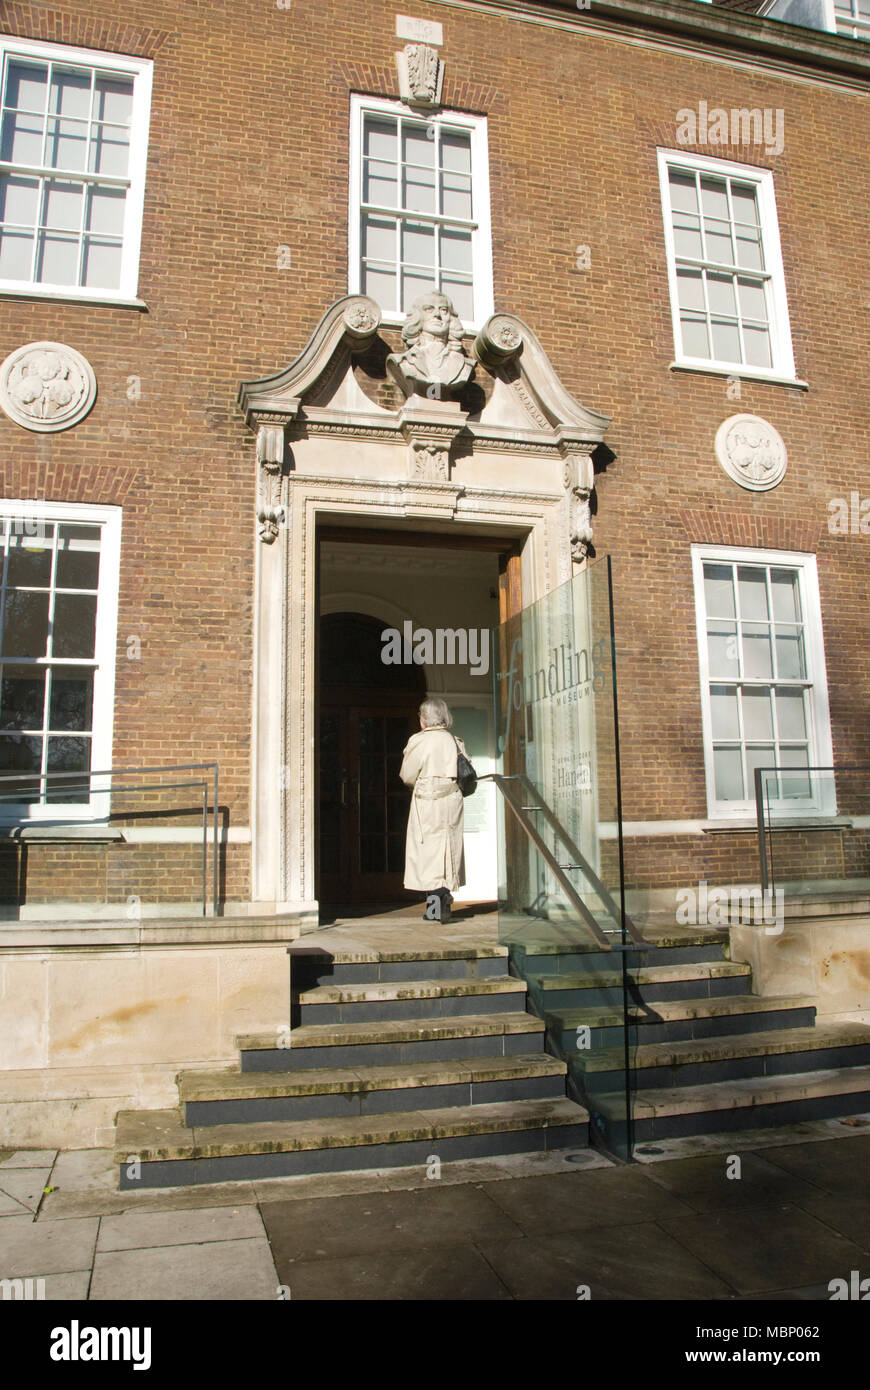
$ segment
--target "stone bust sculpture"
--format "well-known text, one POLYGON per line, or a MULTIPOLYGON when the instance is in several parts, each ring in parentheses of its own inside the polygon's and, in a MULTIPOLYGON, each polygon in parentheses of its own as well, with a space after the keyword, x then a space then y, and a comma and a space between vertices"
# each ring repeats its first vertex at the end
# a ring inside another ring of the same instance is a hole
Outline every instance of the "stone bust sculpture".
POLYGON ((450 397, 467 382, 475 366, 474 361, 466 355, 462 345, 462 324, 450 299, 439 291, 433 289, 414 300, 402 331, 402 339, 408 346, 405 352, 388 356, 386 365, 388 371, 407 397, 415 393, 439 399, 450 397))

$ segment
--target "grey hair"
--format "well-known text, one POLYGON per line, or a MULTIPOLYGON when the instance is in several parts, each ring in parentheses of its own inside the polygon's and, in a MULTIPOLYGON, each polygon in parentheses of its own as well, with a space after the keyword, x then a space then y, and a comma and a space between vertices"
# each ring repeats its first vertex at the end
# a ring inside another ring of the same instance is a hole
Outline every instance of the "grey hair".
POLYGON ((441 725, 447 728, 452 727, 453 720, 449 708, 445 701, 439 698, 428 698, 422 702, 419 708, 419 715, 424 727, 428 728, 441 725))

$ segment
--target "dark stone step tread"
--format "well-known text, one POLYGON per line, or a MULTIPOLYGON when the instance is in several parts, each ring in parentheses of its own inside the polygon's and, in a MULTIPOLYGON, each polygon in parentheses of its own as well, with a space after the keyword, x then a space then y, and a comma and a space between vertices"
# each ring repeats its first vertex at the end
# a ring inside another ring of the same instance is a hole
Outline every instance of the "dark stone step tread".
MULTIPOLYGON (((641 1044, 632 1050, 632 1065, 634 1070, 641 1071, 645 1068, 675 1066, 757 1056, 772 1056, 807 1051, 819 1051, 830 1048, 869 1045, 870 1041, 870 1025, 847 1022, 820 1025, 817 1021, 815 1028, 775 1029, 755 1034, 738 1034, 720 1038, 641 1044)), ((583 1057, 584 1070, 591 1072, 621 1070, 625 1064, 622 1049, 603 1049, 583 1057)))
MULTIPOLYGON (((545 1023, 524 1010, 502 1013, 441 1016, 431 1019, 383 1020, 370 1022, 305 1025, 291 1030, 288 1057, 293 1048, 393 1043, 469 1037, 527 1033, 544 1034, 545 1023)), ((275 1050, 279 1047, 277 1032, 237 1035, 235 1042, 240 1051, 275 1050)))
POLYGON ((422 979, 414 981, 366 983, 337 985, 330 984, 313 987, 294 995, 295 999, 304 1006, 382 1002, 433 998, 525 993, 528 987, 524 981, 516 977, 506 975, 490 977, 468 977, 448 979, 422 979))
POLYGON ((177 1111, 119 1112, 116 1124, 115 1163, 124 1164, 133 1153, 146 1162, 327 1149, 436 1140, 456 1136, 494 1134, 534 1129, 572 1127, 588 1122, 588 1112, 572 1100, 562 1099, 521 1101, 337 1119, 247 1123, 189 1128, 184 1125, 177 1111))
POLYGON ((566 1063, 543 1052, 532 1055, 500 1056, 452 1063, 439 1061, 347 1068, 255 1072, 221 1071, 182 1073, 177 1080, 181 1103, 235 1099, 378 1091, 462 1083, 482 1083, 486 1081, 565 1075, 566 1063))
MULTIPOLYGON (((737 1079, 694 1086, 636 1091, 633 1100, 633 1113, 637 1120, 663 1116, 740 1109, 839 1095, 866 1094, 867 1109, 870 1110, 870 1065, 810 1072, 737 1079)), ((603 1112, 621 1116, 625 1106, 624 1093, 596 1094, 595 1103, 603 1112)))

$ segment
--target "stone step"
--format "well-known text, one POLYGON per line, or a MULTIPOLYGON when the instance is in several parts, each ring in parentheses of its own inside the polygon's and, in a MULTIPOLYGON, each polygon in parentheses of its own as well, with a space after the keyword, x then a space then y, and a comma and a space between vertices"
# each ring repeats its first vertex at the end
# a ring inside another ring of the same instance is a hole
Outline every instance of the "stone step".
POLYGON ((183 1072, 177 1081, 185 1121, 188 1126, 341 1117, 503 1102, 517 1100, 565 1097, 566 1064, 540 1051, 533 1055, 483 1057, 466 1063, 431 1061, 401 1066, 373 1066, 354 1069, 312 1069, 283 1072, 183 1072))
MULTIPOLYGON (((808 1028, 782 1029, 724 1037, 644 1044, 631 1049, 631 1064, 638 1088, 701 1086, 735 1079, 861 1066, 870 1063, 870 1025, 840 1021, 808 1028)), ((623 1054, 619 1047, 592 1052, 574 1051, 569 1064, 584 1075, 587 1085, 597 1093, 611 1089, 617 1092, 624 1087, 623 1054)))
MULTIPOLYGON (((594 971, 614 972, 622 952, 603 950, 594 942, 578 942, 576 930, 573 934, 563 931, 556 937, 534 938, 523 936, 509 942, 511 954, 524 975, 552 973, 553 957, 559 957, 559 971, 588 974, 594 971)), ((689 930, 681 931, 677 928, 650 938, 650 945, 645 947, 632 945, 626 954, 630 969, 681 964, 700 964, 726 960, 729 943, 728 931, 719 929, 689 930)))
POLYGON ((323 985, 385 983, 403 981, 502 976, 507 972, 508 947, 499 944, 462 947, 456 945, 424 952, 418 947, 410 951, 337 950, 328 951, 299 943, 288 948, 292 989, 299 992, 323 985))
MULTIPOLYGON (((870 1065, 738 1079, 705 1085, 636 1091, 632 1105, 636 1141, 768 1127, 870 1112, 870 1065)), ((595 1105, 605 1115, 619 1120, 624 1109, 624 1094, 596 1094, 595 1105)))
POLYGON ((117 1118, 115 1156, 122 1190, 250 1180, 305 1174, 415 1165, 425 1168, 433 1163, 535 1151, 541 1152, 586 1146, 588 1113, 573 1101, 564 1099, 530 1100, 402 1113, 290 1122, 266 1122, 187 1128, 176 1111, 120 1112, 117 1118))
POLYGON ((294 999, 293 1022, 302 1026, 360 1022, 374 1022, 488 1013, 525 1008, 526 981, 503 974, 492 978, 471 977, 433 980, 424 978, 409 981, 323 985, 307 990, 294 999))
POLYGON ((284 1071, 304 1068, 376 1066, 434 1060, 454 1061, 502 1055, 528 1054, 536 1045, 543 1050, 545 1023, 524 1010, 437 1018, 312 1025, 289 1030, 282 1038, 274 1031, 238 1036, 235 1042, 241 1053, 241 1071, 284 1071))
MULTIPOLYGON (((718 1038, 763 1030, 812 1028, 816 1017, 814 996, 762 997, 751 995, 734 995, 722 997, 674 1000, 640 1005, 630 1001, 626 1012, 631 1026, 630 1046, 695 1039, 718 1038)), ((589 1029, 589 1047, 594 1048, 620 1047, 623 1039, 623 1013, 621 1008, 594 1008, 558 1010, 547 1014, 546 1021, 562 1038, 584 1027, 589 1029)), ((565 1046, 576 1048, 576 1042, 570 1038, 565 1046)))
MULTIPOLYGON (((640 991, 645 1002, 689 998, 712 997, 744 993, 751 980, 751 966, 729 961, 710 961, 635 968, 629 971, 630 980, 640 991)), ((622 975, 614 970, 598 973, 576 973, 531 975, 530 986, 547 1008, 595 1006, 610 1003, 621 996, 622 975)))

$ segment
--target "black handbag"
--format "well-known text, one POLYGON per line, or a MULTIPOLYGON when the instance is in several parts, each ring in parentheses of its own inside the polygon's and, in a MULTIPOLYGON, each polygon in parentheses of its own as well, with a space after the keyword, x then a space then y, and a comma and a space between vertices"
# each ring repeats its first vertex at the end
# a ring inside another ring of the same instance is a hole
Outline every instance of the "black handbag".
POLYGON ((458 742, 454 736, 457 747, 457 782, 463 797, 467 797, 476 791, 478 781, 476 772, 471 762, 461 749, 458 742))

